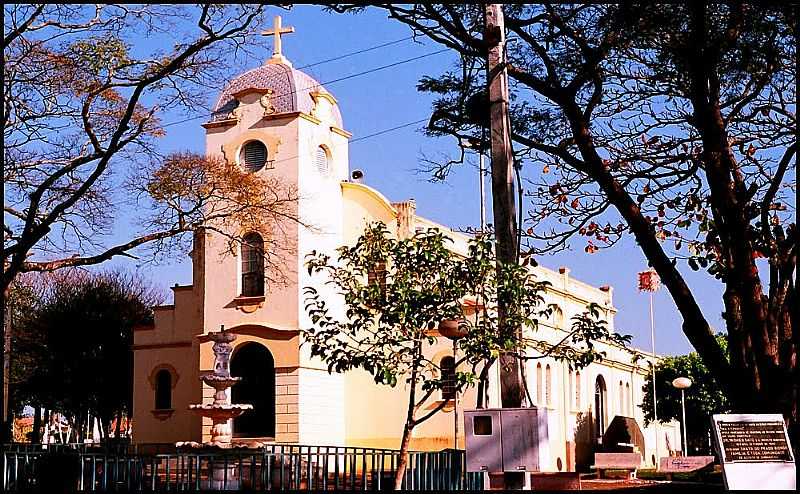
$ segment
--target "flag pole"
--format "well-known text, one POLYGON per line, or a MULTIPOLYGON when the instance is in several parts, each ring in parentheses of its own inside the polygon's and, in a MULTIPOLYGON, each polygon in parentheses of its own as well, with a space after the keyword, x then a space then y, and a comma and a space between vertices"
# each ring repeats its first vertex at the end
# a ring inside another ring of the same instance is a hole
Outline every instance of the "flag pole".
POLYGON ((639 290, 649 292, 649 308, 651 336, 651 345, 652 359, 651 363, 652 381, 653 419, 655 442, 655 460, 654 465, 657 466, 659 457, 659 433, 657 407, 656 376, 656 363, 657 359, 655 345, 654 299, 654 294, 660 287, 660 279, 657 273, 652 268, 645 271, 638 273, 639 281, 639 290))

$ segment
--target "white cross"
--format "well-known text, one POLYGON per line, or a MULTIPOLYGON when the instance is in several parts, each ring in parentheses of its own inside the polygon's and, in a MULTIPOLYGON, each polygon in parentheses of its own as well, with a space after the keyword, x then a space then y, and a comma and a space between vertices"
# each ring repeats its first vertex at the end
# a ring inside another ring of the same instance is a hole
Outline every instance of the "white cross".
POLYGON ((282 56, 281 34, 295 33, 294 27, 289 27, 283 28, 281 24, 281 16, 275 16, 272 30, 263 31, 262 35, 267 36, 275 35, 273 47, 273 58, 281 58, 282 56))

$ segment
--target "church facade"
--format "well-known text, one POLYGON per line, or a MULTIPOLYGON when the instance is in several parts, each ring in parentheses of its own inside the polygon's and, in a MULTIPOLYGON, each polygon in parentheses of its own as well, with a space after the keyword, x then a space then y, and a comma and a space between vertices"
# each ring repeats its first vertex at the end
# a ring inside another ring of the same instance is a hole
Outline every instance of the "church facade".
MULTIPOLYGON (((294 211, 303 226, 289 221, 274 232, 238 232, 245 240, 232 249, 225 236, 206 230, 196 232, 192 252, 193 284, 173 287, 174 304, 156 307, 154 325, 137 328, 134 334, 134 387, 133 440, 137 443, 164 443, 209 440, 211 423, 188 410, 191 403, 211 403, 214 391, 199 379, 212 369, 214 359, 207 333, 223 328, 238 335, 231 361, 231 373, 244 379, 232 389, 233 402, 254 404, 254 410, 232 421, 235 439, 318 445, 340 445, 398 448, 404 421, 406 390, 376 385, 365 372, 332 373, 302 345, 299 329, 312 325, 304 310, 303 287, 314 286, 324 291, 303 267, 304 256, 312 250, 332 252, 339 246, 353 243, 369 223, 382 220, 400 239, 433 226, 452 238, 455 252, 465 253, 468 237, 418 215, 414 201, 392 202, 377 190, 351 179, 348 155, 349 133, 345 130, 335 97, 309 76, 297 70, 278 52, 266 63, 231 80, 218 98, 211 121, 205 123, 207 155, 232 160, 252 173, 276 175, 296 189, 299 198, 294 211), (260 257, 264 253, 283 268, 281 283, 265 283, 260 257), (269 245, 285 246, 271 254, 269 245)), ((544 470, 571 470, 585 463, 615 416, 632 417, 643 429, 647 464, 655 461, 657 440, 660 456, 680 448, 680 431, 676 423, 644 428, 641 405, 649 358, 635 359, 628 349, 597 343, 607 358, 577 372, 552 359, 529 360, 525 365, 531 404, 548 410, 549 461, 544 470)), ((544 299, 560 307, 549 320, 542 322, 536 337, 555 343, 565 336, 571 317, 593 302, 601 305, 612 330, 615 313, 611 287, 594 287, 570 277, 568 268, 552 270, 536 266, 536 277, 551 282, 544 299)), ((456 408, 449 406, 415 430, 411 449, 437 450, 454 446, 454 419, 459 421, 456 446, 463 447, 463 410, 476 406, 475 388, 460 394, 456 408)), ((427 350, 435 363, 453 355, 450 340, 441 338, 427 350)), ((497 368, 489 376, 489 407, 500 407, 497 368)))

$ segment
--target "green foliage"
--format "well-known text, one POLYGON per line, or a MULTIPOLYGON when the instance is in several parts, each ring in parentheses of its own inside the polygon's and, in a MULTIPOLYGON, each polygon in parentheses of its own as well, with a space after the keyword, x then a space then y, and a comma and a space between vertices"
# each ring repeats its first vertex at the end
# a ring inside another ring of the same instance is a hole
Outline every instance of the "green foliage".
POLYGON ((605 352, 596 350, 597 341, 613 345, 625 347, 630 343, 632 336, 614 333, 609 331, 607 322, 603 317, 599 305, 595 303, 590 303, 585 311, 572 317, 571 331, 555 345, 547 342, 532 339, 527 342, 528 346, 538 349, 542 355, 563 361, 569 362, 571 368, 578 369, 585 367, 594 362, 600 362, 605 356, 605 352))
MULTIPOLYGON (((724 413, 730 411, 730 403, 718 382, 706 367, 697 352, 692 352, 687 355, 663 358, 656 368, 656 380, 657 410, 659 422, 682 421, 681 400, 680 390, 674 388, 671 383, 676 377, 689 377, 692 381, 692 386, 685 391, 687 428, 690 453, 709 452, 708 435, 711 414, 724 413)), ((653 421, 652 374, 648 374, 645 384, 642 389, 643 395, 642 407, 646 425, 653 421)), ((716 338, 727 353, 727 336, 720 334, 716 338)))
POLYGON ((573 319, 572 331, 556 345, 534 338, 539 319, 550 315, 554 307, 545 305, 542 295, 549 283, 536 280, 527 257, 521 264, 497 264, 492 241, 483 236, 470 240, 466 256, 458 256, 447 247, 449 239, 434 228, 402 240, 392 239, 384 224, 379 223, 369 227, 353 246, 338 248, 338 260, 313 251, 305 261, 309 273, 322 277, 333 292, 344 298, 345 310, 340 314, 330 304, 330 298, 313 287, 305 287, 306 308, 314 327, 301 330, 312 354, 327 363, 329 372, 344 372, 357 368, 369 372, 378 384, 394 386, 402 379, 411 380, 429 394, 443 386, 437 363, 425 358, 424 346, 436 343, 433 329, 443 320, 457 320, 469 330, 457 343, 459 353, 457 383, 458 389, 476 382, 480 365, 504 353, 516 354, 520 359, 537 358, 546 355, 582 367, 604 356, 595 349, 595 339, 624 345, 631 337, 610 334, 597 306, 593 305, 573 319), (368 274, 377 266, 385 269, 385 283, 368 274), (502 319, 497 309, 502 301, 507 309, 502 319), (528 356, 527 349, 538 350, 539 356, 528 356))
MULTIPOLYGON (((402 377, 418 371, 416 383, 429 391, 442 387, 437 364, 426 359, 422 351, 424 345, 434 344, 436 339, 431 330, 442 320, 463 320, 462 299, 480 289, 485 298, 501 292, 503 297, 517 297, 519 307, 527 311, 541 303, 541 285, 529 278, 514 278, 520 285, 513 291, 510 283, 498 285, 494 282, 496 274, 491 244, 487 241, 475 241, 470 244, 470 255, 462 260, 446 247, 448 239, 434 228, 408 239, 398 240, 391 238, 384 224, 379 223, 369 227, 353 246, 338 248, 338 262, 332 262, 329 256, 314 252, 307 257, 308 273, 327 277, 328 282, 343 298, 346 308, 344 314, 335 314, 326 299, 313 287, 305 287, 306 309, 315 327, 303 331, 307 343, 311 345, 312 355, 322 358, 328 365, 329 372, 343 372, 353 369, 363 369, 373 376, 376 383, 395 386, 402 377), (385 266, 385 280, 370 281, 369 271, 385 266)), ((502 348, 513 348, 513 334, 498 332, 490 335, 486 329, 497 327, 497 318, 487 312, 473 322, 468 336, 458 342, 465 355, 462 360, 477 364, 502 348)), ((475 380, 475 372, 458 372, 458 386, 475 380)), ((516 311, 509 316, 509 323, 525 320, 535 324, 535 319, 523 316, 523 311, 516 311)), ((514 276, 519 272, 504 268, 501 276, 514 276)))

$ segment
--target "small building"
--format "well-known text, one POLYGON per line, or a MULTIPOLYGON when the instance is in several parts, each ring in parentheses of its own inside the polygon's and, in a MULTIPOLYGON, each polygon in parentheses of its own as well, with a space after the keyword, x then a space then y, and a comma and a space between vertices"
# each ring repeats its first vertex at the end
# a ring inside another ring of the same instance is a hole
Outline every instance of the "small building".
MULTIPOLYGON (((240 232, 245 242, 232 244, 228 237, 212 230, 198 230, 194 236, 192 285, 174 287, 174 304, 156 307, 154 325, 135 330, 133 437, 134 443, 164 443, 208 440, 211 423, 188 410, 190 403, 211 403, 214 390, 201 382, 200 375, 211 371, 214 359, 207 333, 223 326, 238 335, 231 361, 231 373, 244 379, 232 389, 233 402, 254 404, 254 409, 233 421, 234 438, 304 444, 398 448, 404 422, 405 390, 376 385, 366 373, 329 374, 325 365, 302 346, 299 328, 311 326, 304 309, 303 286, 323 287, 302 268, 305 256, 312 250, 333 252, 336 247, 354 242, 369 223, 382 220, 397 237, 408 237, 419 229, 438 228, 454 240, 453 250, 465 253, 468 237, 418 215, 414 200, 393 202, 370 186, 352 180, 347 147, 351 136, 346 129, 335 97, 310 76, 298 70, 280 53, 261 65, 229 81, 217 100, 212 118, 205 125, 207 155, 221 157, 258 174, 277 177, 296 190, 299 197, 293 211, 309 228, 288 221, 269 231, 240 232), (280 281, 271 282, 259 264, 263 254, 282 267, 280 281)), ((642 426, 642 388, 649 368, 648 358, 634 361, 631 351, 599 343, 607 358, 577 372, 552 359, 529 360, 524 367, 532 404, 549 410, 550 463, 545 470, 571 470, 591 464, 591 455, 614 416, 632 417, 642 426)), ((593 287, 571 277, 566 267, 556 271, 536 266, 537 278, 551 282, 545 301, 559 306, 550 320, 542 322, 536 336, 554 343, 562 339, 573 315, 582 312, 588 303, 599 303, 612 330, 615 313, 611 287, 593 287)), ((416 429, 411 447, 418 450, 436 450, 453 447, 453 414, 476 405, 476 390, 471 388, 460 397, 457 409, 447 408, 416 429)), ((681 447, 677 423, 659 426, 659 449, 664 456, 668 442, 675 451, 681 447)), ((452 357, 451 342, 443 338, 426 350, 436 363, 452 357)), ((643 428, 646 444, 645 460, 654 461, 656 433, 653 427, 643 428)), ((497 368, 490 377, 488 406, 500 406, 497 368)), ((463 448, 463 435, 456 444, 463 448)))

